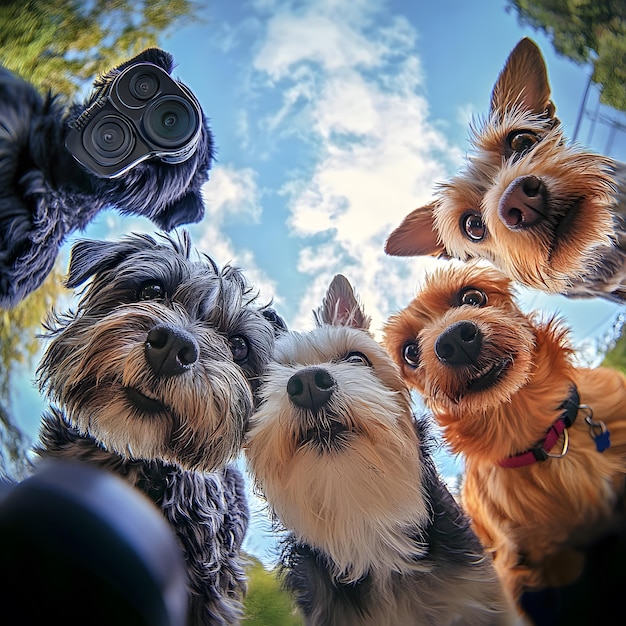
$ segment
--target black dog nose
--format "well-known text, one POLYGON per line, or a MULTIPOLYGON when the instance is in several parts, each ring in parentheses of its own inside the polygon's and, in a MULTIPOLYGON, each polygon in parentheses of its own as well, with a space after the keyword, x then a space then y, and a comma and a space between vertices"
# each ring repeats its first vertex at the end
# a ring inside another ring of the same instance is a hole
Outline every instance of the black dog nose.
POLYGON ((482 346, 482 335, 479 328, 474 322, 464 320, 455 323, 450 326, 439 335, 435 342, 434 349, 435 353, 439 360, 445 364, 453 366, 474 364, 479 357, 482 346))
POLYGON ((319 367, 308 367, 302 369, 291 377, 287 384, 287 391, 290 401, 298 407, 316 412, 330 400, 336 386, 335 380, 326 369, 319 367))
POLYGON ((499 203, 498 212, 501 221, 511 230, 518 230, 534 226, 546 217, 547 210, 545 185, 538 177, 530 175, 516 178, 506 189, 499 203))
POLYGON ((169 377, 181 374, 188 370, 197 361, 199 354, 199 348, 196 340, 190 333, 175 325, 162 323, 155 326, 148 334, 145 344, 145 352, 148 363, 155 374, 161 377, 169 377))

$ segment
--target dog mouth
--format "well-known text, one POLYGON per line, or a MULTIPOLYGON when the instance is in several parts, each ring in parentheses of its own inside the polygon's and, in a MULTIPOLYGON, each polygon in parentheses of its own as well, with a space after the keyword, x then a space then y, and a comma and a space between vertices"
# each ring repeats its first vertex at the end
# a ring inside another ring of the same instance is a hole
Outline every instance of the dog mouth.
POLYGON ((513 361, 512 357, 506 357, 498 360, 485 368, 475 377, 468 381, 465 389, 470 392, 477 392, 486 390, 497 384, 506 374, 513 361))
POLYGON ((572 202, 567 211, 555 220, 553 231, 553 240, 549 255, 548 261, 550 261, 565 239, 568 239, 575 229, 574 227, 579 211, 581 203, 580 199, 572 202))
POLYGON ((152 395, 147 395, 146 392, 139 391, 138 389, 130 387, 125 387, 124 390, 128 402, 135 408, 146 414, 152 414, 163 413, 168 410, 166 405, 152 395))
POLYGON ((319 421, 314 425, 307 428, 302 433, 300 439, 300 445, 310 444, 323 451, 329 451, 342 448, 346 442, 346 435, 351 431, 344 422, 331 418, 326 420, 319 421))

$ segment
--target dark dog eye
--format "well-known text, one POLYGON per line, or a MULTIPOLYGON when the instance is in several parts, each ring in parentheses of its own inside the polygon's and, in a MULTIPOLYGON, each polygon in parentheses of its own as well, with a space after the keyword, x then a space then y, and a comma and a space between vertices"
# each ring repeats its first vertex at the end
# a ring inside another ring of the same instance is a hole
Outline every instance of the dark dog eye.
POLYGON ((412 340, 404 344, 403 351, 403 357, 406 363, 411 367, 416 368, 419 366, 420 358, 420 351, 419 344, 415 341, 412 340))
POLYGON ((167 294, 163 285, 156 281, 152 282, 148 282, 143 284, 138 291, 137 295, 137 299, 141 301, 156 300, 164 299, 167 294))
POLYGON ((464 213, 461 219, 460 224, 462 232, 469 240, 477 242, 483 240, 487 232, 486 227, 479 212, 473 211, 464 213))
POLYGON ((459 297, 460 305, 469 305, 473 306, 480 307, 484 306, 488 302, 487 296, 484 292, 476 288, 471 287, 467 287, 460 292, 459 297))
POLYGON ((371 366, 371 363, 367 357, 363 354, 355 351, 356 352, 350 352, 343 360, 348 363, 358 365, 362 365, 371 366))
POLYGON ((539 137, 534 133, 530 131, 512 131, 507 138, 507 143, 512 152, 520 153, 528 150, 534 146, 539 141, 539 137))
POLYGON ((232 352, 234 361, 238 363, 244 361, 248 357, 249 351, 249 346, 248 342, 246 338, 242 336, 233 336, 229 338, 229 345, 232 352))

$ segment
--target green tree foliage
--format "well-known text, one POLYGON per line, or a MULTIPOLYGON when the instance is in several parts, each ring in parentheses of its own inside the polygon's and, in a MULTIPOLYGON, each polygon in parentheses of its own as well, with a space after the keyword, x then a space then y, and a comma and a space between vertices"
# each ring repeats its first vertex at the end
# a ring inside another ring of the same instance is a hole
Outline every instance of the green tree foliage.
POLYGON ((254 557, 249 556, 251 563, 247 569, 249 581, 248 586, 248 591, 245 602, 245 615, 243 623, 248 626, 302 626, 304 622, 300 615, 296 613, 293 602, 287 593, 283 591, 275 572, 266 570, 260 561, 254 557))
POLYGON ((614 336, 618 338, 612 342, 605 354, 600 365, 616 369, 626 374, 626 327, 623 316, 618 316, 615 323, 614 329, 614 336))
POLYGON ((55 268, 40 287, 21 302, 14 309, 6 310, 0 309, 0 397, 5 398, 9 395, 12 372, 18 367, 32 367, 33 357, 37 354, 40 344, 37 335, 40 331, 46 314, 64 290, 61 271, 55 268))
MULTIPOLYGON (((147 47, 159 45, 158 38, 172 27, 197 18, 196 12, 201 6, 196 0, 0 0, 0 64, 17 73, 44 92, 49 90, 69 100, 96 76, 133 56, 147 47)), ((9 466, 15 466, 25 449, 26 439, 11 416, 11 374, 19 367, 31 366, 40 345, 37 336, 48 310, 63 291, 60 271, 54 270, 42 286, 12 310, 0 310, 0 474, 9 473, 9 466)))
POLYGON ((37 336, 42 329, 42 322, 48 311, 64 291, 61 272, 56 267, 40 287, 11 310, 0 309, 0 476, 5 475, 16 479, 24 476, 28 466, 26 452, 30 445, 30 441, 21 430, 16 420, 12 418, 10 410, 10 395, 12 375, 19 368, 32 368, 34 359, 38 353, 41 345, 37 336))
POLYGON ((196 17, 197 4, 192 0, 3 0, 0 4, 0 63, 33 83, 37 87, 70 97, 74 95, 86 81, 131 57, 147 47, 158 45, 158 38, 175 24, 179 24, 196 17))
POLYGON ((626 2, 622 0, 508 0, 507 10, 517 10, 519 21, 545 33, 552 41, 556 51, 580 64, 590 63, 593 67, 592 80, 601 87, 601 102, 618 110, 626 111, 626 2))

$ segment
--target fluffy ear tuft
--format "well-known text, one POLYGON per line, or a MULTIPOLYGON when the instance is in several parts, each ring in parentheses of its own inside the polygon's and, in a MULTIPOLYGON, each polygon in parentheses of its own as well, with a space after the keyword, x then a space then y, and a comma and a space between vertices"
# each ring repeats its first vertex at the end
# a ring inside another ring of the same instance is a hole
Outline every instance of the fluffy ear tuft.
POLYGON ((262 308, 261 313, 265 319, 269 321, 273 328, 275 337, 277 337, 284 333, 288 332, 288 328, 286 323, 282 317, 271 307, 262 308))
POLYGON ((521 104, 527 110, 538 115, 547 115, 550 119, 554 117, 555 107, 550 98, 551 92, 549 84, 545 62, 538 46, 530 38, 524 38, 516 46, 510 54, 493 88, 491 99, 491 113, 497 113, 521 104))
POLYGON ((391 256, 414 256, 425 255, 438 256, 446 252, 445 247, 440 243, 438 234, 434 226, 433 215, 434 204, 430 204, 413 210, 389 236, 385 244, 385 253, 391 256))
POLYGON ((362 307, 357 298, 349 281, 343 275, 339 274, 333 278, 321 307, 314 314, 317 325, 327 324, 337 326, 348 326, 365 330, 369 330, 371 318, 365 315, 362 307))
POLYGON ((203 200, 199 192, 190 191, 174 202, 168 205, 159 213, 151 216, 152 221, 156 223, 164 231, 168 232, 180 225, 199 222, 203 218, 205 209, 203 200))

